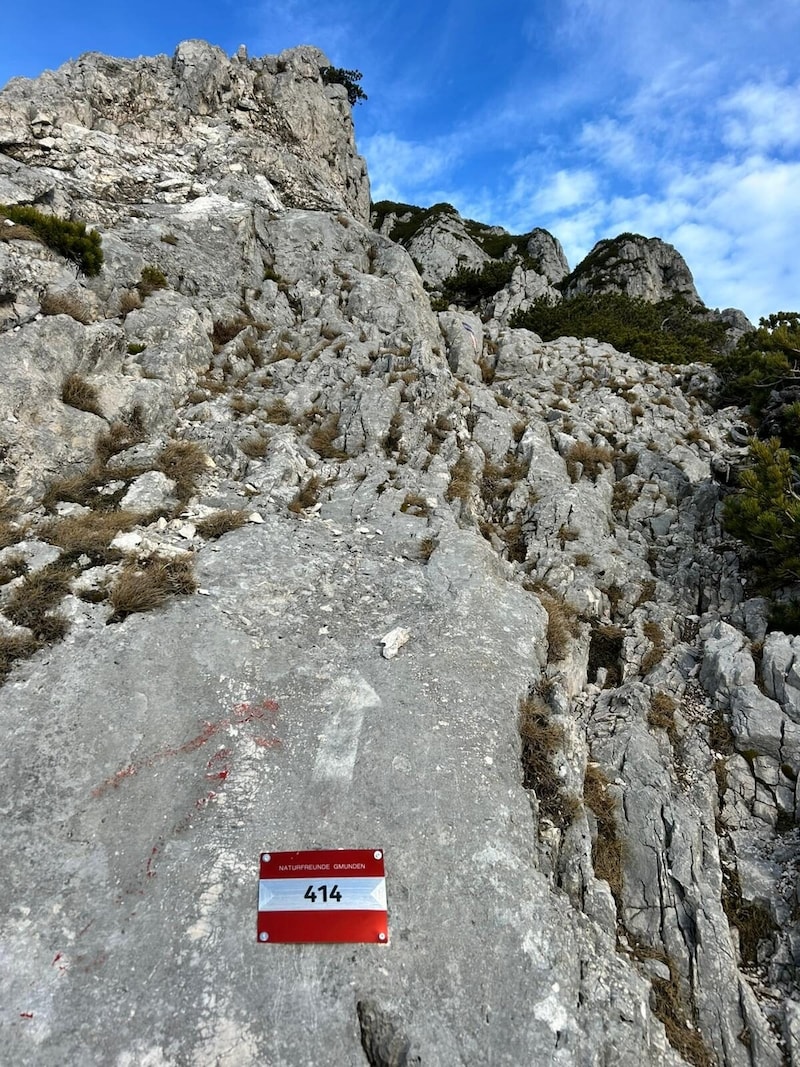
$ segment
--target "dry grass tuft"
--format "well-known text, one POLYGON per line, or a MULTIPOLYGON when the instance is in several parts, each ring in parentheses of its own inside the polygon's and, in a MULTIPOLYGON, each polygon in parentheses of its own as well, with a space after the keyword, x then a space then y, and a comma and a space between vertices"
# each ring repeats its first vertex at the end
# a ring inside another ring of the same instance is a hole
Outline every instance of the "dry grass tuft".
POLYGON ((577 442, 568 452, 565 458, 568 474, 572 482, 577 482, 580 476, 596 480, 603 468, 613 465, 614 455, 612 450, 604 447, 591 445, 584 442, 577 442))
POLYGON ((215 321, 213 325, 211 336, 212 346, 215 353, 220 351, 224 346, 236 337, 250 324, 250 320, 241 316, 234 319, 223 321, 215 321))
POLYGON ((14 589, 3 609, 4 614, 16 625, 29 628, 39 642, 49 642, 61 639, 69 628, 66 619, 52 613, 68 593, 73 573, 72 569, 57 561, 26 576, 19 586, 14 589))
POLYGON ((100 464, 104 465, 112 456, 145 440, 146 436, 142 415, 140 410, 137 406, 126 418, 117 420, 111 423, 107 430, 98 435, 95 444, 95 452, 100 464))
POLYGON ((678 733, 674 715, 677 705, 673 697, 663 692, 655 692, 651 699, 651 703, 647 718, 648 725, 654 728, 665 730, 672 745, 676 745, 678 741, 678 733))
POLYGON ((407 492, 400 508, 401 512, 409 514, 416 517, 425 517, 429 515, 430 509, 426 498, 420 494, 412 492, 407 492))
POLYGON ((293 420, 293 415, 291 409, 285 400, 281 398, 270 403, 266 408, 264 412, 264 420, 275 425, 289 425, 293 420))
POLYGON ((66 378, 62 384, 61 397, 63 403, 74 408, 97 415, 102 417, 102 412, 100 408, 98 394, 95 387, 79 374, 73 373, 66 378))
POLYGON ((130 530, 145 518, 140 513, 128 510, 116 510, 100 512, 94 511, 53 520, 42 528, 41 535, 50 543, 58 546, 68 553, 75 555, 86 554, 97 564, 109 562, 120 557, 118 553, 109 547, 110 543, 119 532, 130 530))
POLYGON ((330 413, 322 423, 312 429, 308 438, 309 445, 321 458, 331 460, 343 460, 347 458, 347 453, 333 443, 340 436, 339 425, 339 413, 330 413))
POLYGON ((548 590, 539 585, 534 590, 548 616, 547 636, 548 642, 548 660, 557 662, 563 659, 568 653, 572 639, 580 634, 579 623, 575 611, 561 599, 557 598, 548 590))
POLYGON ((554 766, 553 758, 565 741, 563 729, 552 722, 550 710, 538 694, 533 693, 521 702, 519 710, 519 730, 522 742, 523 787, 534 791, 539 802, 541 814, 551 820, 554 825, 562 829, 571 823, 577 811, 577 801, 564 792, 563 784, 554 766))
POLYGON ((0 515, 0 549, 6 548, 18 543, 26 537, 26 530, 24 526, 13 521, 9 518, 0 515))
POLYGON ((10 672, 13 664, 16 660, 29 658, 42 646, 41 642, 31 635, 0 635, 0 684, 4 681, 10 672))
POLYGON ((321 492, 323 484, 321 478, 316 475, 312 475, 306 482, 302 484, 297 493, 287 506, 289 511, 295 514, 299 514, 305 510, 313 506, 318 502, 321 492))
POLYGON ((42 244, 42 241, 32 228, 24 224, 16 224, 8 225, 2 224, 0 227, 0 242, 6 242, 14 240, 19 240, 42 244))
POLYGON ((247 512, 239 510, 222 510, 196 523, 195 529, 204 539, 214 539, 222 536, 247 524, 248 520, 247 512))
POLYGON ((622 883, 622 845, 619 837, 615 800, 609 789, 609 780, 603 772, 596 764, 590 763, 587 767, 584 782, 584 800, 595 816, 597 827, 597 835, 592 847, 592 859, 596 877, 607 882, 618 907, 621 905, 622 883))
POLYGON ((158 469, 175 482, 179 499, 184 503, 195 492, 198 477, 208 469, 209 461, 206 452, 193 441, 172 441, 163 449, 158 458, 158 469))
POLYGON ((264 457, 268 451, 269 443, 267 439, 258 434, 254 434, 238 442, 238 447, 245 455, 252 459, 258 459, 264 457))
POLYGON ((156 555, 140 563, 131 562, 125 566, 110 591, 109 601, 114 611, 108 622, 120 622, 130 614, 153 610, 163 604, 171 595, 192 593, 198 588, 193 574, 191 556, 168 558, 156 555))
POLYGON ((665 635, 660 625, 652 621, 644 622, 643 631, 644 635, 651 643, 651 649, 643 656, 641 665, 642 673, 646 674, 663 660, 666 650, 665 635))
POLYGON ((49 291, 41 298, 40 309, 43 315, 52 316, 64 314, 85 325, 91 324, 94 320, 93 312, 86 301, 78 293, 63 291, 49 291))
POLYGON ((620 684, 622 676, 622 667, 621 663, 624 635, 623 629, 615 625, 599 625, 593 628, 590 639, 588 663, 588 680, 592 682, 596 681, 598 670, 603 668, 607 671, 605 687, 610 688, 620 684))
POLYGON ((142 297, 138 290, 134 289, 124 290, 120 297, 119 306, 120 313, 123 318, 133 311, 142 307, 142 297))
POLYGON ((444 497, 449 501, 459 500, 464 501, 469 500, 474 487, 474 472, 468 458, 465 453, 461 453, 450 472, 450 481, 444 497))
POLYGON ((28 568, 25 557, 20 553, 14 553, 7 556, 0 564, 0 586, 4 585, 25 574, 28 568))

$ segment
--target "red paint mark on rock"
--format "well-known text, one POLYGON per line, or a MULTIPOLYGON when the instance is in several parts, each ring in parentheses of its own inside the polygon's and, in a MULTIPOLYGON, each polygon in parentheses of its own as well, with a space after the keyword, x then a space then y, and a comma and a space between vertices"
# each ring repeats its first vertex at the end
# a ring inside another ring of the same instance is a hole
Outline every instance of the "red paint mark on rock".
MULTIPOLYGON (((111 790, 118 788, 122 781, 171 758, 192 753, 203 746, 222 730, 232 726, 262 720, 268 715, 274 715, 279 709, 278 701, 267 698, 258 703, 245 702, 234 705, 231 717, 212 722, 206 722, 199 733, 179 746, 162 749, 146 757, 139 762, 130 764, 115 773, 91 790, 91 795, 96 798, 101 797, 111 790)), ((214 773, 213 777, 223 781, 228 777, 229 769, 224 767, 221 771, 214 773)), ((209 766, 218 757, 216 753, 209 762, 209 766)), ((225 748, 219 751, 230 755, 230 751, 225 748)))
POLYGON ((153 878, 156 874, 155 864, 156 858, 159 852, 159 846, 153 846, 153 847, 146 863, 146 874, 147 878, 153 878))
POLYGON ((31 1020, 34 1016, 34 1012, 21 1012, 19 1017, 27 1020, 31 1020))

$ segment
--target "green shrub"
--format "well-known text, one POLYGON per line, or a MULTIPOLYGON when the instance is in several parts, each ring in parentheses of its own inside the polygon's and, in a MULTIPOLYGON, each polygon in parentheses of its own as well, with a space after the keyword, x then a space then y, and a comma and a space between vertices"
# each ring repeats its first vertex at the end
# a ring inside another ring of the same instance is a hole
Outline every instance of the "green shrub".
POLYGON ((157 267, 151 265, 147 265, 142 269, 140 280, 137 284, 137 288, 141 297, 145 298, 153 293, 154 291, 168 287, 168 280, 162 271, 157 267))
POLYGON ((555 340, 562 336, 582 338, 590 337, 612 344, 618 351, 629 352, 638 358, 664 363, 709 362, 717 360, 722 353, 727 332, 724 324, 705 320, 705 308, 692 306, 679 296, 655 303, 612 292, 608 293, 584 293, 553 303, 546 297, 539 298, 529 310, 515 313, 510 320, 511 327, 528 329, 538 334, 545 341, 555 340))
POLYGON ((795 490, 795 465, 789 451, 781 447, 779 438, 772 438, 767 441, 752 441, 750 448, 753 465, 739 475, 739 491, 727 499, 724 506, 724 521, 727 532, 753 549, 750 565, 762 591, 770 592, 800 580, 800 500, 795 490))
POLYGON ((506 285, 511 278, 516 264, 512 261, 489 260, 481 269, 459 268, 456 273, 442 283, 442 299, 446 304, 455 303, 467 308, 473 308, 482 300, 492 296, 506 285))
MULTIPOLYGON (((760 319, 759 329, 743 335, 733 352, 721 356, 716 362, 716 369, 724 381, 719 400, 720 404, 737 404, 750 407, 754 413, 760 412, 768 401, 772 389, 780 384, 796 370, 800 359, 800 312, 779 312, 760 319)), ((795 429, 796 444, 800 442, 795 429)))
POLYGON ((75 262, 83 273, 89 276, 98 275, 103 263, 103 257, 100 234, 94 230, 87 232, 85 222, 64 220, 53 215, 47 215, 30 205, 0 205, 0 215, 28 228, 47 246, 70 261, 75 262))
POLYGON ((338 68, 330 66, 319 69, 324 85, 341 84, 346 88, 349 102, 353 107, 358 101, 367 99, 367 95, 358 83, 363 76, 361 71, 338 68))

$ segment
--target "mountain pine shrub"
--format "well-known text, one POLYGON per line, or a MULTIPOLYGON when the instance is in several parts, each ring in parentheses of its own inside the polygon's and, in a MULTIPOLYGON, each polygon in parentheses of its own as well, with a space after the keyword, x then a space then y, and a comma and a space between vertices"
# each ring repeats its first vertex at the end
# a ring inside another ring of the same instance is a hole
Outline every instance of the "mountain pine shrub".
POLYGON ((530 329, 547 342, 563 336, 582 338, 591 337, 614 346, 618 351, 627 352, 638 358, 663 363, 681 364, 694 361, 716 362, 722 353, 727 331, 725 324, 706 320, 705 309, 695 307, 679 296, 653 303, 621 293, 606 292, 602 293, 581 293, 554 303, 546 297, 539 298, 528 311, 514 313, 510 321, 512 327, 530 329))
POLYGON ((324 85, 341 84, 346 88, 350 105, 354 106, 358 101, 368 99, 367 95, 362 88, 359 83, 363 75, 360 71, 338 68, 330 66, 319 69, 324 85))
POLYGON ((103 263, 103 257, 100 234, 96 231, 87 231, 85 222, 65 220, 53 215, 48 215, 29 205, 0 205, 0 216, 20 225, 28 227, 45 245, 66 258, 76 263, 81 271, 88 276, 98 275, 103 263))
POLYGON ((748 561, 761 590, 769 593, 800 581, 800 498, 793 459, 789 451, 781 446, 780 439, 775 437, 766 441, 752 440, 750 449, 753 465, 739 475, 739 491, 725 501, 724 518, 726 530, 754 551, 748 561))

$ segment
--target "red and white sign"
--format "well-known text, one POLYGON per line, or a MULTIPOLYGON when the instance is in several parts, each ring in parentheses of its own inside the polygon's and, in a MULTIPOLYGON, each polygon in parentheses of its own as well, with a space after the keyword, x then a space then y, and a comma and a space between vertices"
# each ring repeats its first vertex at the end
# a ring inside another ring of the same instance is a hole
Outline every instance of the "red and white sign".
POLYGON ((383 851, 367 849, 342 849, 265 853, 261 854, 257 926, 257 934, 259 942, 278 943, 338 942, 349 943, 388 943, 388 922, 383 851))

